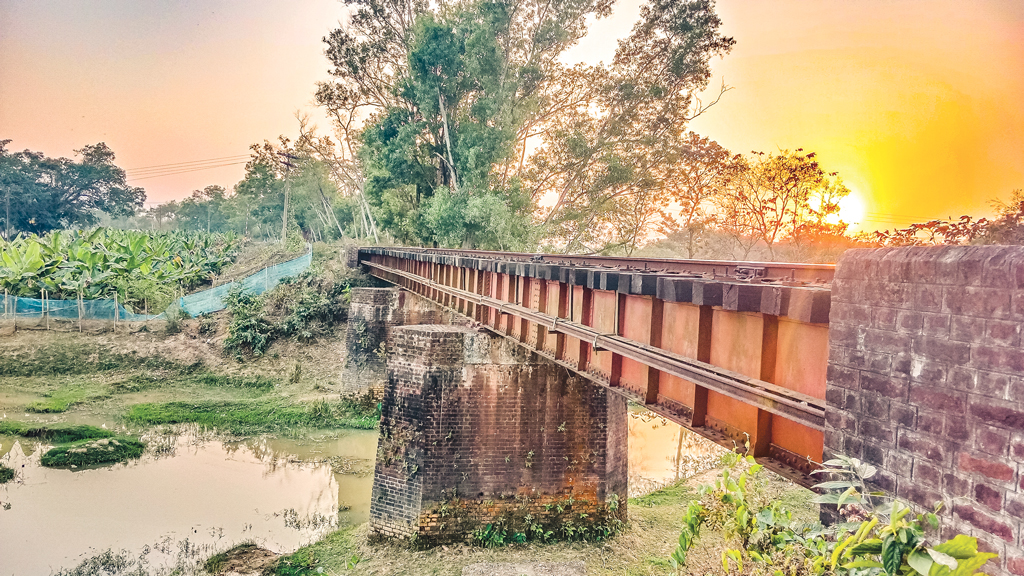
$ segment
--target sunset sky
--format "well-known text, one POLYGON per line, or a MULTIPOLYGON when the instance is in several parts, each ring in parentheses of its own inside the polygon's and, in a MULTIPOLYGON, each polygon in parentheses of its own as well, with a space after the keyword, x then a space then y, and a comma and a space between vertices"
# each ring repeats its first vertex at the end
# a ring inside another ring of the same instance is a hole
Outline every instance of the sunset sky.
MULTIPOLYGON (((731 55, 714 62, 716 88, 723 80, 734 89, 691 127, 737 152, 799 148, 816 151, 825 169, 838 171, 856 195, 846 211, 869 230, 933 218, 987 213, 989 201, 1024 185, 1024 2, 1013 0, 815 0, 719 0, 718 10, 737 45, 731 55)), ((262 1, 0 0, 0 139, 12 139, 12 149, 30 148, 54 156, 71 156, 75 148, 105 140, 136 185, 146 187, 151 204, 182 197, 211 183, 231 187, 241 177, 248 144, 296 133, 295 111, 316 112, 311 104, 315 81, 328 78, 321 39, 345 17, 345 7, 335 0, 262 1)), ((566 61, 610 61, 616 38, 626 35, 640 13, 638 0, 619 0, 613 17, 594 23, 589 37, 566 56, 566 61)))

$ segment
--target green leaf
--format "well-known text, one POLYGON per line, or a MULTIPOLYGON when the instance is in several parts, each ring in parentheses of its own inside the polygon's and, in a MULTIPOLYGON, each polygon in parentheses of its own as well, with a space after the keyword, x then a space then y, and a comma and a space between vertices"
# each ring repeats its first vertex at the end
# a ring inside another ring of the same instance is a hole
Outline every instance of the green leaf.
POLYGON ((863 559, 865 560, 857 560, 843 565, 843 569, 864 568, 883 568, 882 564, 876 561, 863 559))
POLYGON ((949 556, 955 559, 964 559, 971 558, 978 554, 977 549, 977 539, 963 534, 959 534, 954 538, 936 546, 933 549, 949 556))
POLYGON ((934 562, 928 554, 920 551, 913 551, 908 557, 908 563, 914 570, 923 575, 927 576, 934 562))
POLYGON ((819 483, 812 487, 824 490, 832 490, 845 489, 856 486, 852 481, 839 480, 837 481, 830 481, 819 483))
POLYGON ((954 557, 934 549, 926 549, 926 551, 929 555, 931 559, 935 562, 953 569, 957 568, 957 561, 954 557))
POLYGON ((888 576, 895 576, 898 572, 903 561, 904 548, 902 544, 890 535, 883 541, 882 552, 882 560, 883 568, 888 576))

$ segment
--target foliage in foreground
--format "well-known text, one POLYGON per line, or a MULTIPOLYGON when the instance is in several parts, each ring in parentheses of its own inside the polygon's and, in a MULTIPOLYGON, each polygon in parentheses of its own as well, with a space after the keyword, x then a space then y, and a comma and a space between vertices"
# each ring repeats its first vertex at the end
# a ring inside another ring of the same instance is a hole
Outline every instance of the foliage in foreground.
POLYGON ((335 429, 339 428, 374 429, 380 420, 376 405, 366 401, 344 399, 337 401, 317 400, 307 404, 290 404, 266 401, 219 401, 144 403, 131 406, 124 419, 131 424, 152 425, 191 423, 236 435, 251 435, 283 432, 297 428, 335 429))
POLYGON ((69 444, 55 447, 46 452, 41 459, 41 465, 50 467, 79 466, 105 464, 125 461, 141 457, 145 447, 143 443, 136 439, 125 437, 113 437, 96 440, 82 440, 69 444))
POLYGON ((767 503, 755 501, 750 489, 762 468, 750 457, 736 456, 713 486, 702 486, 700 499, 689 504, 676 550, 671 555, 672 565, 681 569, 686 562, 688 553, 697 541, 703 527, 720 528, 739 544, 739 548, 726 550, 722 555, 722 566, 725 574, 816 576, 820 575, 893 576, 966 576, 975 574, 989 560, 998 555, 978 552, 976 538, 961 534, 945 542, 932 545, 927 536, 938 529, 936 514, 911 515, 911 509, 894 498, 882 506, 883 495, 867 491, 865 481, 876 473, 875 468, 856 459, 842 457, 828 461, 820 472, 840 478, 816 485, 821 489, 842 492, 825 494, 814 499, 818 503, 835 505, 847 512, 853 512, 860 521, 842 523, 829 528, 817 523, 799 525, 791 521, 791 515, 778 501, 767 503))

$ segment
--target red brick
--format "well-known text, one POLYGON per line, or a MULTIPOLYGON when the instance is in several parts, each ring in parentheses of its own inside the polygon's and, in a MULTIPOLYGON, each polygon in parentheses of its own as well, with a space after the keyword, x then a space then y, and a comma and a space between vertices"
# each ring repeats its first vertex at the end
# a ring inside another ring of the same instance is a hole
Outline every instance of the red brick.
POLYGON ((914 284, 911 289, 913 308, 916 310, 926 312, 938 312, 942 310, 943 291, 943 287, 938 285, 918 284, 914 284))
POLYGON ((994 320, 990 320, 986 321, 985 338, 986 344, 1016 347, 1020 342, 1020 333, 1021 327, 1020 323, 994 320))
POLYGON ((910 404, 917 406, 945 412, 957 412, 962 413, 965 406, 965 402, 962 394, 949 393, 946 388, 913 384, 910 388, 909 397, 910 404))
POLYGON ((925 435, 919 434, 909 431, 901 429, 899 434, 898 443, 899 450, 905 450, 933 461, 941 463, 945 460, 946 450, 944 445, 925 435))
POLYGON ((958 415, 951 414, 947 414, 945 418, 945 434, 948 439, 962 441, 970 439, 970 431, 968 428, 966 418, 958 415))
POLYGON ((935 488, 941 487, 942 481, 942 470, 919 459, 913 464, 913 480, 929 486, 935 488))
POLYGON ((950 333, 951 315, 945 314, 923 313, 923 320, 922 333, 926 335, 948 338, 950 333))
POLYGON ((1015 434, 1010 446, 1010 453, 1013 458, 1020 460, 1024 460, 1024 434, 1019 432, 1015 434))
POLYGON ((962 365, 967 363, 971 356, 971 347, 968 343, 953 341, 946 338, 920 335, 913 338, 912 353, 931 359, 956 365, 962 365))
POLYGON ((897 325, 897 308, 879 307, 873 310, 871 314, 871 325, 875 328, 887 330, 895 330, 897 325))
MULTIPOLYGON (((917 333, 923 329, 923 316, 920 312, 909 310, 902 310, 897 314, 896 328, 898 332, 917 333)), ((835 305, 832 306, 834 310, 835 305)))
POLYGON ((972 505, 960 504, 955 505, 955 512, 957 516, 981 530, 989 534, 997 537, 1007 542, 1014 542, 1013 528, 1009 525, 979 510, 972 505))
POLYGON ((1004 511, 1012 517, 1019 519, 1024 520, 1024 494, 1008 492, 1006 495, 1006 500, 1004 506, 1004 511))
POLYGON ((889 421, 877 420, 873 418, 862 418, 859 423, 859 431, 861 436, 878 440, 888 444, 895 444, 895 434, 889 421))
POLYGON ((1024 576, 1024 555, 1009 555, 1006 560, 1006 568, 1009 573, 1020 576, 1024 576))
POLYGON ((972 347, 970 364, 979 368, 993 371, 1018 373, 1024 371, 1024 351, 1001 347, 977 345, 972 347))
POLYGON ((969 496, 971 484, 969 479, 962 478, 954 474, 943 474, 942 481, 942 486, 943 492, 952 497, 965 497, 969 496))
POLYGON ((860 387, 862 391, 869 392, 875 392, 889 398, 904 400, 907 397, 908 381, 902 378, 892 378, 867 372, 860 373, 860 387))
POLYGON ((997 480, 1009 481, 1013 479, 1014 471, 1011 467, 1003 463, 973 456, 965 452, 961 452, 959 457, 958 464, 960 469, 965 471, 978 473, 997 480))
POLYGON ((859 384, 860 372, 856 370, 841 367, 830 363, 827 369, 827 386, 837 386, 841 388, 852 389, 859 389, 859 384))
POLYGON ((897 492, 898 497, 906 499, 927 509, 933 509, 939 504, 945 500, 940 493, 934 490, 930 490, 920 485, 904 482, 899 484, 897 492))
POLYGON ((944 413, 932 411, 918 411, 916 431, 936 436, 942 436, 946 417, 944 413))
POLYGON ((944 292, 943 311, 954 314, 987 318, 1006 319, 1010 317, 1010 298, 1011 292, 999 289, 955 286, 945 288, 944 292))
POLYGON ((1016 430, 1024 429, 1024 406, 1017 402, 1008 402, 995 399, 979 397, 972 397, 968 414, 987 423, 1016 430))
POLYGON ((991 510, 998 513, 1002 510, 1002 498, 1003 492, 985 484, 981 483, 976 483, 974 489, 974 495, 975 501, 982 504, 991 510))
POLYGON ((985 453, 997 456, 1006 456, 1009 446, 1009 431, 980 424, 975 427, 974 434, 974 443, 976 448, 985 453))
POLYGON ((980 342, 984 336, 985 330, 985 319, 966 316, 953 316, 951 319, 950 338, 957 341, 970 342, 980 342))

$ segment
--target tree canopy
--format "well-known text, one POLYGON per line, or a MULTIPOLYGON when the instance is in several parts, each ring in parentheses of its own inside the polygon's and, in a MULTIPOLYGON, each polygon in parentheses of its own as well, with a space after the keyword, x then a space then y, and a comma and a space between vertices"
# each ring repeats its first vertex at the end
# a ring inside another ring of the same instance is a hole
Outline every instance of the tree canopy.
POLYGON ((142 206, 146 196, 144 189, 127 184, 125 171, 114 164, 115 153, 103 142, 74 151, 81 158, 77 161, 66 158, 49 158, 42 153, 29 150, 14 153, 7 148, 12 140, 0 140, 0 202, 0 217, 6 221, 0 232, 9 235, 20 232, 42 234, 50 230, 75 226, 84 227, 98 223, 101 213, 113 216, 131 216, 142 206))

